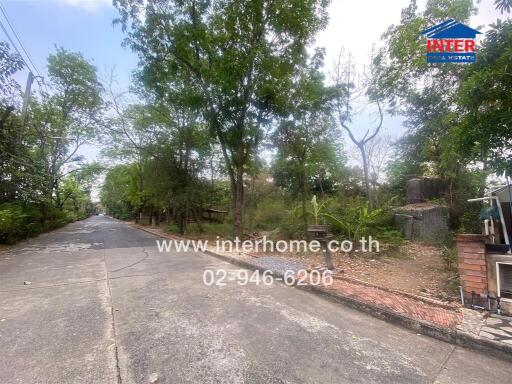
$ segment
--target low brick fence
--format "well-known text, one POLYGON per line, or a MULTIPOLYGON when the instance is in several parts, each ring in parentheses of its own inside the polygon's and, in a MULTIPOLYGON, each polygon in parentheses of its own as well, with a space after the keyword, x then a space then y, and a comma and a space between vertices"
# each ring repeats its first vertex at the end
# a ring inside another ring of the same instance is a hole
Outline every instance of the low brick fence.
POLYGON ((476 234, 460 234, 455 236, 455 240, 457 245, 458 259, 458 265, 461 284, 465 297, 467 303, 470 303, 471 299, 472 293, 478 294, 487 293, 488 288, 487 271, 485 244, 485 236, 476 234))

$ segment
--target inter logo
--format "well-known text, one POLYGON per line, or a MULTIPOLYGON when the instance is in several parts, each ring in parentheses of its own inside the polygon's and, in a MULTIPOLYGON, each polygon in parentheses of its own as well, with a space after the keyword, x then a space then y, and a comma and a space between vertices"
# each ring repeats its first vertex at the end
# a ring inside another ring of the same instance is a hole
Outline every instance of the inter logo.
POLYGON ((482 34, 478 31, 452 19, 448 20, 422 31, 420 35, 426 35, 427 39, 427 63, 470 63, 476 61, 475 46, 475 39, 477 34, 482 34))

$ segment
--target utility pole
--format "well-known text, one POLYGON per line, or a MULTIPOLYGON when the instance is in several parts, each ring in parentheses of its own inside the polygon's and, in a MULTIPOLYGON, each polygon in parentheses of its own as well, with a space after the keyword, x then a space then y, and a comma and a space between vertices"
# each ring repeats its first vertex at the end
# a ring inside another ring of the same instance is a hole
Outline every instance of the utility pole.
POLYGON ((28 107, 30 101, 31 87, 34 80, 34 77, 31 71, 29 71, 26 84, 26 87, 23 99, 22 114, 22 119, 23 127, 25 127, 27 121, 27 117, 28 107))

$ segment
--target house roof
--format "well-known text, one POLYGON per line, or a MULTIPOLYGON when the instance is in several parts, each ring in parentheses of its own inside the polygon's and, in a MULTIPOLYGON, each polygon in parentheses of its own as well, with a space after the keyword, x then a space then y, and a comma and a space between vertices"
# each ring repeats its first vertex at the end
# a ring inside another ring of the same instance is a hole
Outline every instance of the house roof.
POLYGON ((453 19, 450 19, 427 29, 423 30, 420 34, 425 35, 429 38, 435 39, 448 38, 475 38, 477 34, 482 34, 479 31, 469 27, 453 19))

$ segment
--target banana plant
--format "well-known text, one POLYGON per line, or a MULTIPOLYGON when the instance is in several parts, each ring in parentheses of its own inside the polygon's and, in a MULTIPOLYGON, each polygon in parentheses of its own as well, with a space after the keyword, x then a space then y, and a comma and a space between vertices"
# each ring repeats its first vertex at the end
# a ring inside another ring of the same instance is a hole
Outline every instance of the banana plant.
POLYGON ((367 235, 372 226, 380 216, 384 213, 384 209, 378 209, 371 211, 368 210, 368 203, 366 203, 361 206, 350 211, 348 217, 341 219, 330 214, 326 213, 320 214, 334 226, 339 228, 345 232, 350 241, 359 240, 363 235, 367 235))
POLYGON ((315 225, 319 225, 319 218, 326 214, 324 212, 325 202, 320 204, 317 202, 316 195, 314 195, 311 201, 311 205, 312 209, 307 212, 313 217, 314 223, 315 225))

